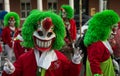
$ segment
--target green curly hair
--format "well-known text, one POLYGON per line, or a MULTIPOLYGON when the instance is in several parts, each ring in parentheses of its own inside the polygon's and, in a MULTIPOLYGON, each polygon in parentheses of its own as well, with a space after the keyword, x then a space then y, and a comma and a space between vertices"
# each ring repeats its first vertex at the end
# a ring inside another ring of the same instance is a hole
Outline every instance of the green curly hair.
POLYGON ((37 9, 32 9, 34 10, 31 10, 29 14, 36 13, 42 12, 41 11, 37 9))
POLYGON ((38 27, 37 22, 42 20, 43 19, 47 17, 50 17, 52 20, 54 25, 54 29, 53 30, 56 35, 55 41, 54 42, 52 46, 52 49, 56 49, 57 50, 61 49, 64 44, 65 44, 64 40, 65 34, 66 33, 64 24, 62 19, 61 18, 61 17, 54 13, 50 11, 44 11, 46 12, 33 13, 28 16, 23 25, 22 30, 22 34, 24 41, 22 44, 24 47, 30 48, 34 47, 33 34, 34 31, 37 30, 38 27))
POLYGON ((110 36, 112 29, 115 25, 117 22, 118 24, 119 18, 119 16, 115 11, 111 10, 105 10, 102 12, 96 13, 93 17, 89 22, 88 30, 87 31, 85 35, 84 42, 85 45, 88 46, 94 42, 100 41, 104 41, 108 39, 110 36))
POLYGON ((8 22, 11 16, 12 18, 12 15, 15 19, 16 23, 15 22, 15 27, 19 27, 20 23, 20 18, 18 14, 14 12, 10 12, 6 14, 4 18, 4 26, 9 26, 9 22, 8 22))
MULTIPOLYGON (((68 19, 72 19, 74 16, 74 11, 70 5, 62 5, 61 8, 63 8, 66 12, 67 13, 67 17, 68 19)), ((60 12, 60 14, 61 14, 61 13, 60 12)))

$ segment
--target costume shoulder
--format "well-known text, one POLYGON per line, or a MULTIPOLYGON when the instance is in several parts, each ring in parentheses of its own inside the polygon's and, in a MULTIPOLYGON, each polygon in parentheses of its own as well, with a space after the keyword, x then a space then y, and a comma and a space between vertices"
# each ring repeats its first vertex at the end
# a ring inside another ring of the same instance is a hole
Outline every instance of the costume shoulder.
POLYGON ((5 30, 11 29, 7 26, 2 29, 5 30))
POLYGON ((59 60, 63 60, 64 61, 68 60, 66 56, 57 50, 55 50, 55 52, 59 60))
POLYGON ((30 49, 28 52, 24 53, 20 56, 20 59, 24 59, 24 60, 28 59, 32 57, 34 57, 34 53, 33 49, 30 49))
POLYGON ((102 41, 96 41, 98 42, 94 42, 89 46, 96 46, 97 47, 98 46, 99 48, 99 45, 103 45, 102 41))
POLYGON ((70 18, 70 22, 74 22, 76 21, 72 18, 71 20, 70 18))

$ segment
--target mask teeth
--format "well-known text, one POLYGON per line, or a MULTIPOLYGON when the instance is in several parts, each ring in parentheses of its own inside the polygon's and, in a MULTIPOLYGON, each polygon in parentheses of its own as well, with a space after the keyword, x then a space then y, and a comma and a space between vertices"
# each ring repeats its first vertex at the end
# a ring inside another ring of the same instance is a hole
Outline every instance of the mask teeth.
POLYGON ((41 41, 37 39, 36 40, 36 44, 40 47, 44 48, 48 48, 51 44, 52 40, 48 41, 41 41))

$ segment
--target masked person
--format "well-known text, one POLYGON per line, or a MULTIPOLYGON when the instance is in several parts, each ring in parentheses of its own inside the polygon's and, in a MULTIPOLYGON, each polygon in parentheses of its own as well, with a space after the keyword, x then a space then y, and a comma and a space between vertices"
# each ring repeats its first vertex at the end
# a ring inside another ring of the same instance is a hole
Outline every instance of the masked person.
MULTIPOLYGON (((113 49, 113 54, 115 59, 118 63, 119 64, 118 69, 120 66, 120 22, 119 22, 117 27, 114 29, 113 30, 114 32, 109 40, 110 43, 113 49)), ((120 74, 118 73, 120 73, 120 69, 115 71, 117 72, 116 73, 120 74)))
POLYGON ((116 28, 117 24, 119 20, 119 17, 117 13, 112 10, 105 10, 102 12, 96 13, 92 18, 89 23, 88 29, 85 35, 84 39, 84 43, 87 48, 87 53, 88 57, 87 55, 86 70, 86 76, 115 76, 115 73, 113 64, 114 60, 112 59, 113 51, 111 46, 109 42, 108 41, 109 38, 111 37, 113 29, 116 28))
POLYGON ((73 51, 72 51, 74 47, 73 46, 76 39, 77 33, 76 24, 74 18, 73 20, 74 15, 74 11, 71 7, 70 5, 62 5, 61 8, 61 13, 60 14, 64 22, 64 23, 66 30, 66 34, 65 41, 66 43, 64 47, 63 48, 63 52, 70 60, 71 58, 71 57, 73 53, 73 51))
POLYGON ((22 36, 24 40, 22 44, 25 47, 32 48, 34 49, 32 49, 26 53, 22 54, 14 64, 14 66, 8 59, 4 66, 4 71, 2 75, 3 76, 7 76, 8 74, 14 76, 79 76, 81 64, 80 65, 81 60, 82 56, 81 58, 80 52, 76 49, 73 57, 71 61, 70 61, 60 52, 56 50, 60 50, 64 44, 65 31, 65 27, 63 22, 61 18, 59 16, 52 12, 48 11, 44 12, 42 12, 30 14, 25 21, 22 28, 22 36))
POLYGON ((23 47, 21 43, 23 42, 23 39, 21 34, 21 30, 17 31, 20 32, 18 34, 14 39, 14 45, 13 49, 15 56, 15 60, 17 60, 22 54, 27 52, 31 49, 33 48, 27 48, 23 47))
POLYGON ((4 18, 4 27, 2 33, 2 40, 4 44, 4 49, 7 53, 9 59, 12 60, 13 52, 13 47, 14 37, 18 36, 17 35, 17 33, 16 33, 18 30, 18 28, 20 24, 20 19, 18 14, 14 12, 10 12, 6 14, 4 18))
MULTIPOLYGON (((19 28, 18 33, 18 34, 14 39, 14 46, 13 50, 15 55, 16 61, 20 56, 21 55, 26 52, 30 50, 31 49, 33 48, 25 48, 24 45, 23 47, 21 43, 24 41, 21 33, 21 28, 19 28)), ((40 12, 40 10, 35 9, 31 11, 30 10, 30 14, 40 12)))

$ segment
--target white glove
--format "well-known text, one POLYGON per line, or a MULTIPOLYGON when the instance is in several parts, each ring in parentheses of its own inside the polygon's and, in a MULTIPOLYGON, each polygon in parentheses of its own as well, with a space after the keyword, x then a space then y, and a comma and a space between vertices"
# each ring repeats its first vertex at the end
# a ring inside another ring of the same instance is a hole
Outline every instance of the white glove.
POLYGON ((72 62, 76 64, 80 64, 80 63, 82 59, 82 54, 81 56, 82 50, 79 49, 79 47, 77 48, 74 47, 74 54, 72 58, 72 62))
POLYGON ((6 63, 4 64, 4 68, 3 68, 6 73, 8 74, 12 74, 15 70, 15 68, 13 64, 6 58, 5 57, 6 63))
POLYGON ((117 61, 113 59, 113 64, 115 69, 119 72, 119 65, 117 61))

